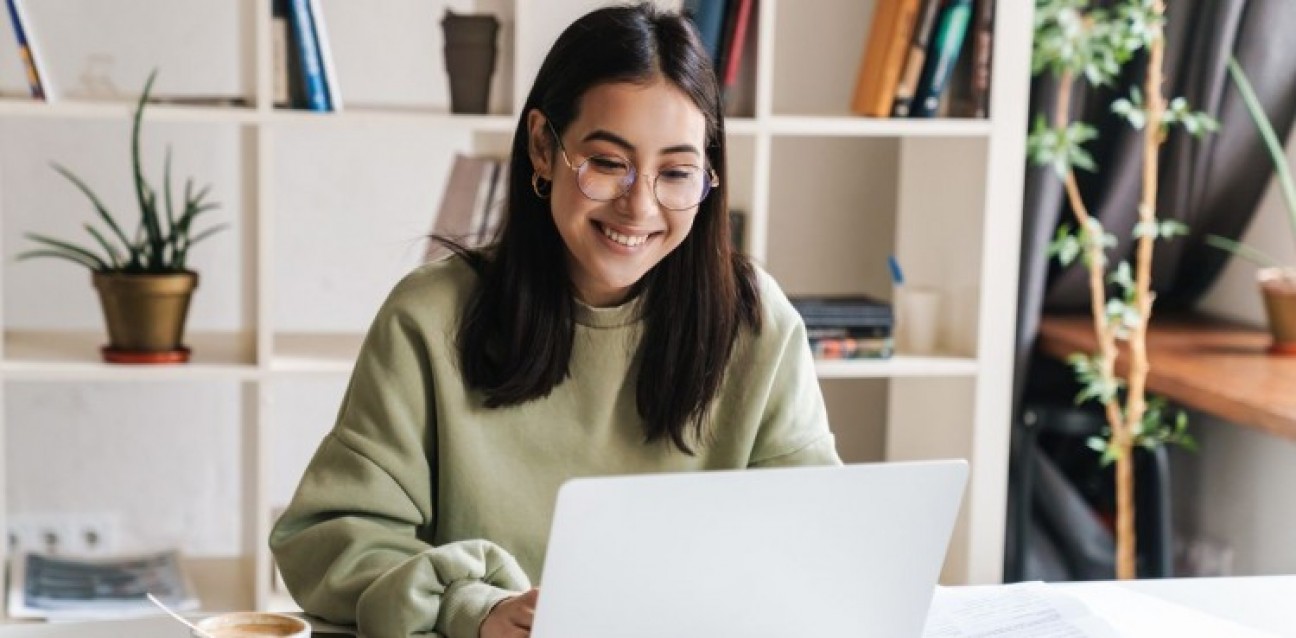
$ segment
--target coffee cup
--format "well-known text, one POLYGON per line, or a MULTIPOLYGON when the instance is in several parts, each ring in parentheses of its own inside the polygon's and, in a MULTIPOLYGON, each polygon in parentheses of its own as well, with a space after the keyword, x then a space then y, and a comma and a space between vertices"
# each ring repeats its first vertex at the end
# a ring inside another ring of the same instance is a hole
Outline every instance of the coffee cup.
MULTIPOLYGON (((311 628, 307 622, 299 618, 283 614, 264 612, 231 612, 208 617, 194 624, 212 638, 310 638, 311 628)), ((194 636, 199 636, 195 631, 194 636)))

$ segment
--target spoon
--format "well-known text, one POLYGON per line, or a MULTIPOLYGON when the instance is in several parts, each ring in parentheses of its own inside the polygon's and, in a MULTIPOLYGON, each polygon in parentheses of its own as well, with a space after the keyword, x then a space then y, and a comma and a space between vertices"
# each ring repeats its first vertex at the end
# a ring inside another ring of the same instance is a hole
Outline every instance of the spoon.
POLYGON ((152 593, 147 593, 146 596, 151 602, 172 617, 190 628, 195 634, 201 638, 214 638, 211 634, 201 629, 189 621, 172 610, 158 599, 152 593))

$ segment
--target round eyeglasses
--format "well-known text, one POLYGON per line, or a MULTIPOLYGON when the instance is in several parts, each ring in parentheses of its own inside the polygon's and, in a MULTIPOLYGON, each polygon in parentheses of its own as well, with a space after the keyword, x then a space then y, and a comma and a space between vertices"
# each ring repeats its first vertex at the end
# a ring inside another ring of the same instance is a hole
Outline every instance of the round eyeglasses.
POLYGON ((652 178, 651 189, 658 204, 665 209, 673 211, 685 211, 697 207, 719 183, 718 175, 712 170, 689 164, 672 165, 653 175, 638 172, 633 163, 626 159, 615 155, 600 154, 592 155, 574 166, 568 157, 560 137, 547 118, 546 123, 558 144, 564 163, 575 173, 579 190, 590 200, 602 202, 613 201, 626 195, 639 177, 652 178))

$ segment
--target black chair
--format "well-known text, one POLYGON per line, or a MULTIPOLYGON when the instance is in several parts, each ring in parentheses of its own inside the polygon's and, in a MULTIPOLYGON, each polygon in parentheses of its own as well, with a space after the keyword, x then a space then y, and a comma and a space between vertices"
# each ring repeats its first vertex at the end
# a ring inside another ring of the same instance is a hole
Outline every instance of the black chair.
MULTIPOLYGON (((1099 454, 1087 447, 1085 440, 1102 432, 1105 422, 1101 413, 1068 405, 1028 404, 1013 431, 1010 466, 1009 513, 1005 559, 1005 581, 1042 580, 1048 581, 1110 579, 1115 573, 1114 537, 1104 518, 1115 515, 1114 467, 1102 468, 1099 454)), ((1139 578, 1157 578, 1173 576, 1169 461, 1165 448, 1150 450, 1135 449, 1135 489, 1137 552, 1136 572, 1139 578)))

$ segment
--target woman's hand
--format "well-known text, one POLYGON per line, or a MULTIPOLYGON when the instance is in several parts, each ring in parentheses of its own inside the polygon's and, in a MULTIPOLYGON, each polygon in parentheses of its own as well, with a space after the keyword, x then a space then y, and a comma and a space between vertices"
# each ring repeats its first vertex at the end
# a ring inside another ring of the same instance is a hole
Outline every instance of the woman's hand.
POLYGON ((479 638, 527 638, 530 633, 539 591, 538 589, 532 589, 526 593, 503 600, 492 608, 479 629, 479 638))

